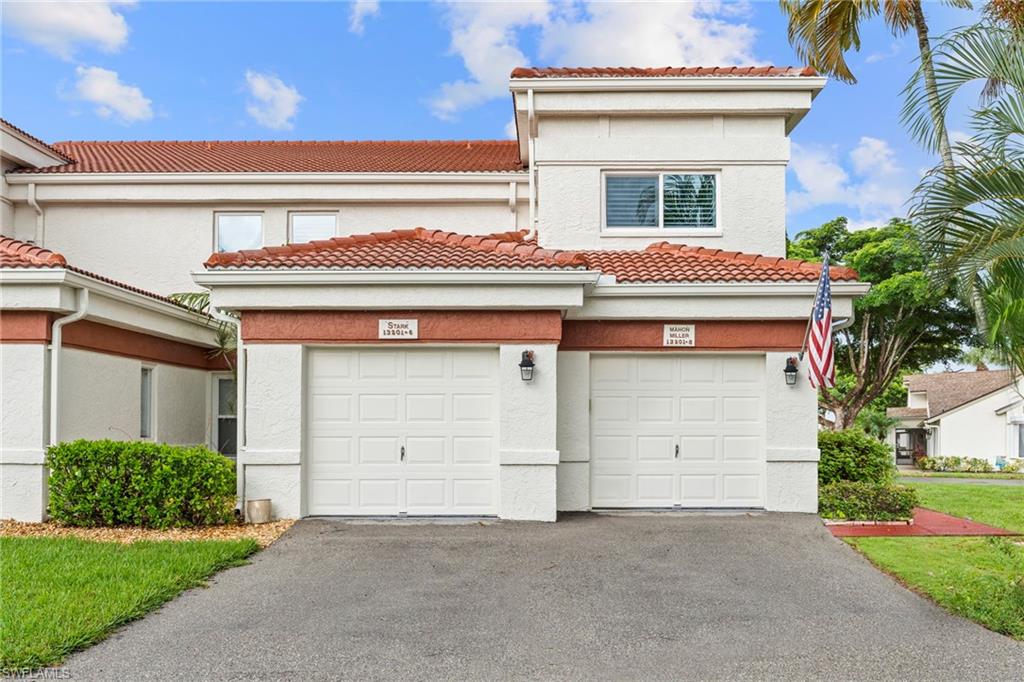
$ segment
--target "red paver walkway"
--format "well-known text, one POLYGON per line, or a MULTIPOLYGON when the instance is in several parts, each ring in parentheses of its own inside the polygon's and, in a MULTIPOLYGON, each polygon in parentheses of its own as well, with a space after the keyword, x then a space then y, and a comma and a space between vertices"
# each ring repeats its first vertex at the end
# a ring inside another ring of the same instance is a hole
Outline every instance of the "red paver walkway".
POLYGON ((907 536, 1011 536, 1020 534, 1015 532, 979 523, 966 519, 919 507, 914 509, 914 523, 910 525, 868 525, 864 526, 846 525, 833 525, 828 528, 835 537, 869 537, 882 536, 886 537, 907 536))

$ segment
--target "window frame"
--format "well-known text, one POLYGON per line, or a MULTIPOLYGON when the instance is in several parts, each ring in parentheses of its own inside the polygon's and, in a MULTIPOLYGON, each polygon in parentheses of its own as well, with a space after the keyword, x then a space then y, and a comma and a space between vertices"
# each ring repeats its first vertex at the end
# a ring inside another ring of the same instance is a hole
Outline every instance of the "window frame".
POLYGON ((338 236, 339 232, 339 211, 300 210, 288 211, 287 226, 287 243, 291 244, 296 243, 305 243, 294 241, 294 227, 293 220, 296 215, 315 216, 330 216, 334 218, 334 232, 332 237, 338 236))
POLYGON ((210 445, 211 449, 236 462, 240 446, 237 431, 239 423, 238 409, 238 393, 237 378, 229 373, 212 373, 211 378, 211 441, 210 445), (220 453, 219 447, 220 441, 220 419, 234 419, 236 427, 236 454, 230 454, 220 453), (220 381, 232 381, 236 383, 235 415, 221 415, 220 410, 220 381))
POLYGON ((224 215, 237 216, 256 216, 260 218, 260 248, 266 245, 266 223, 264 211, 239 210, 218 210, 213 212, 213 253, 221 253, 227 251, 222 251, 219 247, 219 218, 224 215))
POLYGON ((721 199, 722 173, 721 169, 698 168, 646 168, 636 168, 608 169, 602 170, 600 182, 600 237, 697 236, 710 237, 723 236, 722 218, 722 203, 721 199), (664 179, 665 175, 712 175, 715 179, 715 228, 674 227, 664 227, 664 179), (658 182, 658 223, 656 227, 646 226, 624 227, 609 227, 607 223, 607 177, 612 176, 646 176, 657 176, 658 182))
POLYGON ((157 381, 156 365, 148 364, 141 364, 140 369, 140 406, 139 439, 145 441, 155 441, 157 429, 156 409, 157 381), (148 374, 148 401, 146 405, 148 409, 148 416, 144 412, 143 408, 144 400, 144 382, 143 377, 148 374), (148 431, 143 433, 143 425, 147 421, 148 431))

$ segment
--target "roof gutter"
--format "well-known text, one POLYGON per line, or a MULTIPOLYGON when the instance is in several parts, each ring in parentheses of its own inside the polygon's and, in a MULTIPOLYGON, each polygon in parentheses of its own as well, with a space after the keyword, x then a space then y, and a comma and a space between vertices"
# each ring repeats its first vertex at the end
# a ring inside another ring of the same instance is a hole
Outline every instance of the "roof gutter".
POLYGON ((51 327, 49 393, 49 435, 48 444, 52 446, 58 442, 59 436, 60 390, 60 378, 62 339, 62 330, 64 326, 81 320, 87 315, 89 304, 89 289, 79 287, 76 291, 76 310, 72 314, 58 318, 53 322, 51 327))
POLYGON ((537 234, 537 187, 535 141, 535 124, 536 118, 534 102, 534 92, 531 87, 527 92, 527 102, 528 114, 527 131, 529 186, 529 233, 526 239, 534 239, 537 234))

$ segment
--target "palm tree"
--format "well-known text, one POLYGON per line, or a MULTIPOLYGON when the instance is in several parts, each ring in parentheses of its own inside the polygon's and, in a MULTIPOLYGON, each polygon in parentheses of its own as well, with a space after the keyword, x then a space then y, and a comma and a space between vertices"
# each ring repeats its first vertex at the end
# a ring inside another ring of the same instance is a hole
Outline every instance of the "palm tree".
MULTIPOLYGON (((860 27, 862 23, 882 13, 887 24, 895 36, 902 36, 911 28, 915 29, 920 55, 920 68, 914 79, 922 83, 936 135, 936 148, 945 167, 951 170, 954 166, 953 158, 936 87, 928 28, 920 0, 780 0, 780 7, 788 17, 788 38, 798 56, 821 73, 849 83, 855 83, 856 79, 846 61, 846 52, 852 48, 859 51, 861 46, 860 27)), ((971 0, 946 0, 952 7, 971 8, 971 0)))
MULTIPOLYGON (((953 33, 935 47, 935 69, 938 101, 943 115, 954 95, 971 82, 985 83, 980 104, 970 115, 973 137, 952 147, 957 159, 955 173, 941 165, 928 173, 915 191, 910 216, 919 229, 939 279, 955 280, 963 298, 974 307, 981 329, 987 333, 990 345, 1011 366, 1024 373, 1024 143, 1024 27, 995 18, 953 33)), ((922 112, 925 97, 919 88, 909 88, 903 114, 915 136, 927 143, 936 137, 929 116, 922 112)))
MULTIPOLYGON (((212 359, 223 359, 234 376, 236 372, 235 361, 237 348, 237 323, 233 324, 210 316, 208 323, 214 326, 217 347, 208 351, 208 356, 212 359)), ((169 299, 181 306, 193 312, 209 316, 210 308, 210 301, 209 292, 181 292, 168 295, 169 299)))

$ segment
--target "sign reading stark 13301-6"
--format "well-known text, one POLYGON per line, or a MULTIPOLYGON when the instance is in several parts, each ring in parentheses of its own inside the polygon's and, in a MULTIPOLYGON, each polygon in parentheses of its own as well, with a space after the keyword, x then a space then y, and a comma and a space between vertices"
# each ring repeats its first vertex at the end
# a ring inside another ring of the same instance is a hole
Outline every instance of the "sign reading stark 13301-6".
POLYGON ((414 319, 379 319, 378 334, 378 339, 418 339, 418 320, 414 319))
POLYGON ((682 346, 691 347, 695 346, 695 325, 669 324, 665 324, 663 330, 663 346, 682 346))

